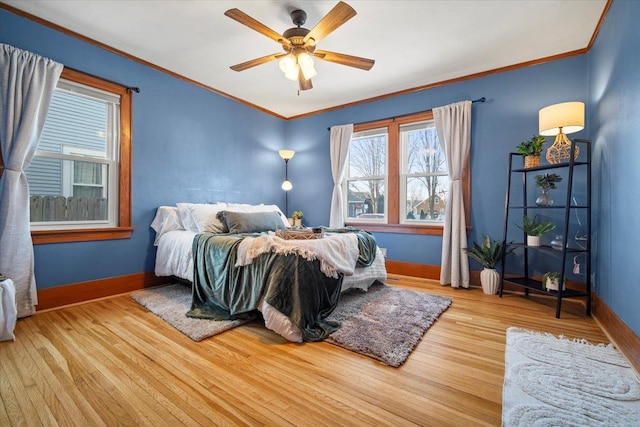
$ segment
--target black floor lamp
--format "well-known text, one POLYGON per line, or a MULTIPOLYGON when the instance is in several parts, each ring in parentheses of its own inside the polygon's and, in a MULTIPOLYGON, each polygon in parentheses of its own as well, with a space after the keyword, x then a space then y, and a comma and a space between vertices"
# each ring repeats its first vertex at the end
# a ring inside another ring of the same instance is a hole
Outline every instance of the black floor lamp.
POLYGON ((288 178, 288 162, 295 154, 294 150, 287 149, 283 149, 278 151, 281 158, 285 161, 285 179, 281 186, 281 187, 285 192, 285 215, 289 218, 288 211, 288 192, 292 189, 292 185, 288 178))

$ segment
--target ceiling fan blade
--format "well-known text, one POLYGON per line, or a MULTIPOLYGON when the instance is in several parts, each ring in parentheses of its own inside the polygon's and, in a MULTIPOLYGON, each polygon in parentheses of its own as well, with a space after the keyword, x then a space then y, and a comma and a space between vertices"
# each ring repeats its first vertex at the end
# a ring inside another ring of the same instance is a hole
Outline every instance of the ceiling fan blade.
POLYGON ((329 11, 304 38, 303 41, 306 44, 311 39, 315 40, 310 44, 317 44, 318 42, 357 14, 353 8, 344 2, 340 1, 334 8, 329 11))
POLYGON ((273 54, 258 58, 238 64, 231 66, 230 68, 235 71, 241 71, 272 61, 280 58, 287 53, 277 54, 273 54))
POLYGON ((316 57, 323 60, 361 69, 369 71, 373 66, 376 60, 339 53, 321 50, 317 50, 311 54, 316 57))
POLYGON ((313 87, 311 79, 305 80, 302 70, 301 68, 298 75, 299 89, 299 90, 303 90, 301 91, 312 89, 313 87))
POLYGON ((236 8, 226 10, 225 15, 250 28, 283 45, 288 46, 291 44, 289 40, 280 34, 236 8))

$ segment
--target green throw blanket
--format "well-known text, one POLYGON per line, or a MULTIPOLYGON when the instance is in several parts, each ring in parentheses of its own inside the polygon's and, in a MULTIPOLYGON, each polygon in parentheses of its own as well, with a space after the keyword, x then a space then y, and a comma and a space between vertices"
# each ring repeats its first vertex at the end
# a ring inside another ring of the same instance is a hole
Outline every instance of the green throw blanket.
MULTIPOLYGON (((244 319, 253 317, 263 296, 266 302, 285 315, 301 330, 304 341, 321 341, 338 328, 339 324, 324 320, 338 304, 343 277, 340 273, 337 278, 328 277, 321 272, 319 260, 309 261, 298 255, 281 255, 271 252, 260 255, 248 265, 235 267, 240 242, 245 238, 256 234, 236 235, 203 233, 195 236, 193 243, 194 271, 192 308, 186 316, 218 320, 244 319)), ((358 234, 359 250, 358 266, 370 266, 375 258, 376 247, 375 240, 369 233, 356 229, 327 229, 326 232, 353 232, 358 234)))

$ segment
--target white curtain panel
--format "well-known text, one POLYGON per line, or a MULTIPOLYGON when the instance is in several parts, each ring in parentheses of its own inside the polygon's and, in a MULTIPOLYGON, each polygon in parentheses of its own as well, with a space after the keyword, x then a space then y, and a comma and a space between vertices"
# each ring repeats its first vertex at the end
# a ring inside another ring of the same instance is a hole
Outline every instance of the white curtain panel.
POLYGON ((449 199, 446 206, 443 236, 440 283, 444 285, 449 284, 453 287, 469 288, 469 267, 468 258, 463 249, 467 247, 466 224, 462 180, 470 150, 471 120, 471 101, 464 101, 433 109, 434 120, 441 146, 445 153, 449 174, 450 182, 449 199))
POLYGON ((345 223, 343 197, 342 185, 343 183, 347 156, 350 142, 353 132, 353 124, 337 126, 331 127, 330 138, 330 154, 332 175, 334 183, 334 187, 332 197, 329 226, 333 228, 343 227, 345 223))
POLYGON ((4 44, 0 44, 0 137, 1 151, 4 167, 0 168, 0 273, 13 280, 16 291, 16 305, 19 318, 34 314, 37 302, 33 248, 30 232, 29 189, 25 171, 33 158, 45 121, 53 93, 63 68, 61 64, 26 51, 4 44))

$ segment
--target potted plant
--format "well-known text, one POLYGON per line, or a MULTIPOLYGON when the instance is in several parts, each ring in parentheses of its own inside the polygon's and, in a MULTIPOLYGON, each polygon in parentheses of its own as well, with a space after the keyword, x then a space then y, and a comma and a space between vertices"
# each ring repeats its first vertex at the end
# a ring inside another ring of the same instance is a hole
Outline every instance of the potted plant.
POLYGON ((562 181, 562 177, 559 175, 554 173, 550 174, 546 173, 541 175, 535 175, 535 181, 537 186, 541 188, 542 193, 536 200, 536 206, 552 206, 554 202, 552 197, 548 194, 548 190, 557 188, 555 184, 562 181))
POLYGON ((541 222, 537 222, 537 215, 532 219, 525 215, 523 218, 523 226, 516 224, 517 227, 521 229, 526 233, 527 237, 527 245, 532 246, 540 246, 540 237, 546 233, 552 231, 557 226, 549 220, 545 220, 541 222))
POLYGON ((503 256, 511 252, 512 249, 507 250, 504 242, 493 240, 488 236, 484 236, 482 243, 480 244, 474 242, 472 248, 463 248, 468 256, 482 264, 483 269, 480 275, 481 285, 484 293, 494 295, 498 292, 500 280, 500 275, 496 270, 496 266, 503 256))
POLYGON ((522 142, 516 147, 517 153, 518 153, 524 156, 524 167, 526 168, 538 166, 540 163, 540 158, 545 142, 545 137, 541 135, 533 135, 531 139, 522 142))
MULTIPOLYGON (((560 273, 556 272, 548 272, 543 275, 542 287, 548 291, 558 291, 559 289, 560 273)), ((564 277, 562 289, 564 291, 566 288, 567 277, 564 277)))
POLYGON ((292 215, 292 217, 294 220, 294 226, 299 227, 303 226, 302 225, 302 220, 303 216, 304 216, 302 211, 294 211, 292 215))

